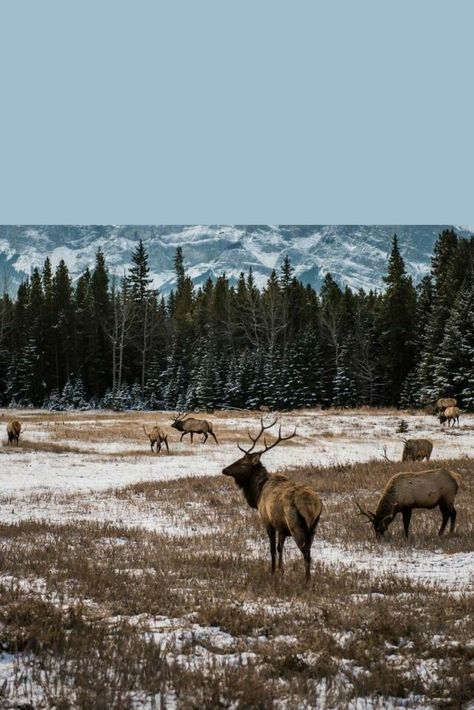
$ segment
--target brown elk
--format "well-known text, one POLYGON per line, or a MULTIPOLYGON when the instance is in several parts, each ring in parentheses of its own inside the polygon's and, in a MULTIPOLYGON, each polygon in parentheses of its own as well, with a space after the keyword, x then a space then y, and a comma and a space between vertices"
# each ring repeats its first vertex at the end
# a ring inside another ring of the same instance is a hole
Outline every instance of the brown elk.
POLYGON ((248 504, 257 511, 266 528, 269 537, 271 558, 271 573, 275 573, 276 559, 276 550, 278 550, 278 568, 283 571, 283 549, 286 538, 292 536, 303 555, 306 573, 306 581, 310 580, 311 547, 322 510, 322 504, 317 492, 308 486, 291 481, 285 476, 278 474, 269 474, 261 462, 261 456, 283 441, 288 440, 296 435, 296 430, 288 436, 282 437, 280 425, 277 439, 269 446, 263 438, 264 449, 255 452, 255 447, 265 431, 276 424, 277 420, 265 426, 262 418, 260 432, 254 437, 249 433, 252 444, 247 450, 238 445, 244 456, 222 470, 222 474, 233 478, 237 486, 241 488, 248 504), (278 534, 278 544, 276 545, 276 534, 278 534))
POLYGON ((388 482, 379 500, 375 513, 364 509, 356 502, 360 514, 366 516, 372 524, 377 537, 381 538, 398 513, 402 513, 405 534, 407 538, 413 509, 432 509, 439 506, 442 517, 442 522, 439 532, 439 536, 443 533, 449 519, 451 520, 450 527, 450 533, 454 532, 456 513, 454 502, 458 489, 461 484, 461 477, 456 473, 443 468, 438 468, 416 473, 410 472, 395 474, 388 482))
POLYGON ((182 433, 180 438, 180 442, 186 434, 190 434, 191 439, 191 443, 193 443, 193 438, 194 434, 203 434, 204 436, 202 443, 206 442, 209 434, 213 437, 217 445, 217 439, 212 429, 212 424, 206 420, 203 420, 190 417, 183 419, 186 414, 181 413, 174 417, 171 427, 176 429, 182 433))
POLYGON ((19 445, 20 434, 26 430, 26 427, 22 428, 20 421, 13 419, 15 420, 10 420, 7 424, 8 443, 12 445, 15 441, 18 447, 18 443, 19 445))
POLYGON ((439 418, 440 424, 444 424, 447 420, 448 424, 449 429, 451 421, 454 429, 456 420, 459 428, 459 421, 460 409, 454 406, 452 407, 447 407, 444 411, 439 414, 439 418))
POLYGON ((457 399, 450 397, 452 398, 442 398, 438 399, 435 405, 435 414, 443 413, 445 409, 449 407, 456 407, 457 403, 457 399))
POLYGON ((402 455, 402 461, 423 461, 424 459, 429 460, 433 449, 433 443, 427 439, 403 439, 404 447, 402 455))
POLYGON ((168 455, 169 453, 169 449, 166 432, 158 426, 153 427, 150 432, 146 432, 145 426, 143 426, 144 432, 150 438, 151 451, 154 452, 154 446, 156 443, 156 454, 160 453, 162 442, 166 447, 168 455))

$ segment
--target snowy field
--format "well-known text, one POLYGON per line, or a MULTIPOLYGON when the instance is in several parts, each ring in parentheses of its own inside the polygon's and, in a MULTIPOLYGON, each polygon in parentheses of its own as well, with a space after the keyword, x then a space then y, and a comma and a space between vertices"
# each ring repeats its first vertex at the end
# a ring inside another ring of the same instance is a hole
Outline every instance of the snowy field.
MULTIPOLYGON (((43 489, 65 492, 101 490, 145 480, 169 480, 181 477, 219 474, 223 468, 240 455, 235 442, 245 445, 247 431, 259 430, 259 414, 244 414, 237 416, 226 414, 205 415, 212 421, 220 443, 218 447, 210 438, 205 445, 199 445, 199 436, 191 446, 188 435, 180 444, 178 432, 170 428, 170 413, 158 412, 154 415, 91 413, 73 414, 2 410, 0 421, 18 416, 27 427, 19 451, 4 445, 1 449, 0 493, 19 494, 43 489), (168 430, 171 455, 152 456, 142 425, 149 429, 156 423, 168 430), (48 450, 48 444, 59 446, 57 451, 48 450), (75 450, 61 452, 61 445, 75 450)), ((404 438, 429 438, 434 444, 432 460, 474 456, 474 415, 462 415, 460 429, 441 427, 435 417, 423 415, 340 412, 303 411, 283 414, 280 418, 285 432, 297 429, 298 436, 289 443, 270 452, 266 458, 266 465, 270 471, 281 471, 298 466, 320 467, 367 461, 385 456, 394 461, 400 460, 404 438), (397 434, 396 429, 402 417, 408 422, 409 430, 406 434, 397 434)), ((273 418, 266 414, 266 422, 273 418)))
MULTIPOLYGON (((180 433, 170 427, 171 420, 169 412, 122 414, 96 412, 70 413, 46 413, 42 411, 2 411, 0 417, 5 420, 13 416, 20 418, 26 428, 19 448, 5 445, 0 450, 0 521, 11 524, 28 519, 46 520, 55 523, 78 520, 141 528, 176 536, 189 536, 204 528, 182 524, 172 513, 157 509, 155 504, 132 506, 126 501, 110 494, 110 490, 144 481, 170 481, 185 477, 219 475, 224 467, 241 455, 235 443, 246 446, 247 432, 259 431, 260 413, 218 413, 206 416, 211 420, 219 441, 219 446, 210 438, 203 446, 198 435, 192 445, 188 436, 180 443, 180 433), (149 431, 156 422, 168 432, 171 455, 152 454, 143 427, 149 431)), ((463 415, 460 428, 441 427, 435 417, 423 414, 359 412, 296 411, 279 416, 285 434, 296 428, 297 437, 268 453, 264 463, 270 471, 284 472, 295 468, 340 466, 374 459, 400 461, 404 437, 429 438, 434 444, 431 462, 423 468, 434 466, 437 459, 457 459, 474 456, 474 415, 463 415), (395 432, 402 418, 408 423, 408 432, 403 434, 395 432)), ((316 548, 329 564, 349 564, 367 571, 384 569, 419 580, 436 581, 455 588, 471 583, 474 564, 474 552, 445 556, 439 550, 428 554, 407 550, 368 556, 353 550, 348 560, 347 547, 315 541, 316 548), (400 559, 410 560, 408 565, 399 565, 400 559)), ((275 416, 266 413, 265 422, 271 422, 275 416)))
MULTIPOLYGON (((141 679, 131 693, 129 672, 114 655, 107 662, 117 676, 110 686, 109 707, 197 707, 177 694, 177 686, 199 688, 200 706, 240 707, 402 708, 433 707, 469 707, 470 684, 455 685, 451 663, 439 647, 450 648, 455 664, 470 663, 474 647, 467 630, 474 617, 474 484, 474 415, 462 415, 459 429, 442 428, 434 416, 393 411, 310 411, 283 413, 280 418, 284 435, 296 428, 298 436, 268 453, 265 466, 313 484, 320 493, 325 507, 313 550, 314 572, 311 590, 303 589, 301 556, 290 539, 285 548, 288 571, 280 581, 268 577, 268 542, 254 511, 248 509, 239 491, 220 471, 241 455, 236 444, 246 445, 248 431, 258 431, 260 414, 245 412, 217 412, 207 416, 220 443, 180 440, 167 412, 148 413, 0 411, 0 427, 15 416, 27 427, 18 446, 0 446, 0 524, 1 528, 0 601, 12 620, 20 603, 28 603, 28 634, 38 634, 46 645, 44 626, 30 628, 38 604, 38 615, 84 613, 99 639, 111 634, 119 645, 140 656, 140 666, 163 664, 163 677, 156 671, 155 685, 141 679), (387 479, 397 471, 435 467, 438 461, 461 473, 464 483, 457 500, 457 535, 438 539, 439 511, 414 511, 411 540, 404 540, 399 519, 381 544, 356 513, 354 500, 373 506, 387 479), (424 464, 400 464, 403 438, 428 438, 434 443, 432 461, 424 464), (156 423, 168 430, 170 453, 152 454, 145 433, 156 423), (211 697, 203 680, 210 671, 220 678, 220 692, 211 697), (267 699, 258 706, 250 692, 268 670, 268 679, 256 694, 267 699), (464 705, 450 705, 453 691, 464 696, 464 705), (405 434, 395 432, 402 418, 409 424, 405 434), (441 618, 436 610, 441 605, 451 610, 441 618), (241 703, 227 702, 224 690, 241 703), (412 623, 398 616, 404 608, 412 623), (387 678, 386 654, 393 677, 387 678)), ((35 707, 54 707, 50 696, 53 677, 57 704, 75 688, 75 707, 84 707, 83 669, 84 659, 76 646, 68 648, 71 655, 67 673, 61 663, 66 636, 59 657, 15 652, 16 644, 4 643, 0 655, 0 702, 33 702, 35 707)), ((74 633, 83 634, 82 621, 74 633)))

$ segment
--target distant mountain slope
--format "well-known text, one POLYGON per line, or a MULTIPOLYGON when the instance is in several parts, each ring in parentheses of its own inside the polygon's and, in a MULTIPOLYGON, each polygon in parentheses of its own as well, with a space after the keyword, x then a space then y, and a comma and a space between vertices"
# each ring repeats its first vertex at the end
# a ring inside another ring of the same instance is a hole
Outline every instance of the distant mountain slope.
MULTIPOLYGON (((382 288, 391 236, 396 233, 409 272, 417 282, 428 271, 434 243, 443 225, 418 226, 358 225, 311 226, 221 225, 199 226, 0 226, 0 276, 10 275, 10 288, 14 288, 36 266, 41 266, 46 256, 50 257, 54 266, 64 258, 73 276, 77 277, 87 266, 93 267, 95 251, 99 246, 104 250, 110 271, 121 275, 130 263, 131 255, 139 239, 143 240, 149 252, 154 286, 166 293, 174 286, 173 259, 176 247, 182 246, 187 270, 197 285, 224 272, 234 282, 240 273, 252 267, 258 284, 262 286, 274 267, 278 269, 285 255, 289 255, 298 277, 318 288, 328 270, 339 283, 357 289, 382 288)), ((459 234, 474 235, 474 227, 456 227, 459 234)))

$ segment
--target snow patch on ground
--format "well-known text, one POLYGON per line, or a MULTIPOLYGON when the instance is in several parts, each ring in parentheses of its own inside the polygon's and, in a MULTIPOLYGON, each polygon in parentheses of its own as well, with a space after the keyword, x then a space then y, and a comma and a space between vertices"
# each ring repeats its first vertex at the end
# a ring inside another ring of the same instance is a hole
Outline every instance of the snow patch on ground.
MULTIPOLYGON (((52 443, 61 443, 54 428, 50 436, 41 422, 31 421, 18 449, 5 446, 0 449, 0 494, 47 488, 64 491, 99 490, 125 485, 143 480, 169 480, 185 476, 218 475, 222 469, 240 455, 235 443, 222 443, 217 446, 209 441, 204 445, 200 443, 180 443, 173 430, 169 434, 169 442, 173 455, 152 455, 142 435, 138 431, 136 441, 90 441, 77 438, 66 442, 69 446, 85 449, 84 453, 56 453, 28 450, 28 442, 47 442, 49 435, 52 443), (122 457, 121 452, 136 449, 138 455, 122 457)), ((378 458, 384 453, 392 460, 400 460, 404 437, 430 438, 434 445, 432 460, 474 455, 474 415, 462 415, 462 427, 454 429, 441 428, 436 418, 427 415, 347 413, 329 413, 310 410, 281 414, 283 433, 290 432, 296 426, 298 436, 289 443, 269 452, 265 462, 270 470, 280 471, 297 466, 316 466, 343 465, 378 458), (402 417, 408 422, 409 430, 406 434, 397 434, 396 429, 402 417)), ((236 434, 246 435, 248 430, 258 431, 260 414, 250 414, 233 417, 212 417, 213 425, 219 439, 223 433, 230 439, 236 434)), ((89 414, 83 419, 81 414, 76 421, 72 417, 66 422, 86 431, 97 422, 89 414)), ((156 412, 157 418, 168 422, 171 414, 156 412)), ((114 421, 100 418, 100 426, 111 426, 114 421)))

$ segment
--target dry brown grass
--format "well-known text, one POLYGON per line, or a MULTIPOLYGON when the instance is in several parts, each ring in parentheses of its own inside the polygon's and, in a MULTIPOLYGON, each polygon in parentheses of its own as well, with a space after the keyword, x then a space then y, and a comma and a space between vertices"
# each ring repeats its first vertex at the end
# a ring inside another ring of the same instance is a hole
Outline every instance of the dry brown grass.
POLYGON ((18 447, 9 446, 6 442, 2 442, 3 453, 10 454, 30 452, 46 452, 58 454, 67 453, 82 454, 95 453, 93 449, 88 449, 63 443, 57 443, 49 441, 32 441, 24 439, 26 440, 21 441, 18 447))
MULTIPOLYGON (((472 629, 474 594, 456 594, 392 574, 368 574, 331 565, 321 556, 314 561, 312 583, 305 588, 303 566, 299 554, 288 554, 284 576, 270 577, 266 536, 254 512, 248 508, 235 485, 223 476, 138 483, 101 494, 133 509, 154 510, 157 518, 172 515, 183 528, 182 535, 170 536, 135 528, 86 522, 55 525, 32 520, 13 525, 0 525, 0 630, 3 649, 17 654, 20 676, 27 668, 51 707, 129 708, 138 696, 147 707, 176 704, 180 708, 217 707, 274 708, 277 700, 289 707, 347 707, 352 698, 363 697, 380 709, 389 706, 391 696, 401 699, 405 707, 463 708, 474 695, 472 629), (194 625, 231 634, 224 648, 213 635, 169 636, 163 648, 146 629, 156 615, 178 620, 182 630, 194 625)), ((395 522, 387 539, 379 544, 355 512, 353 497, 372 505, 391 474, 407 468, 407 464, 378 462, 350 466, 296 469, 288 474, 317 487, 325 504, 318 540, 365 547, 368 554, 383 548, 401 552, 407 549, 400 523, 395 522)), ((463 474, 464 486, 458 498, 458 533, 440 541, 436 534, 439 521, 436 512, 415 511, 410 545, 426 551, 441 547, 447 553, 473 550, 474 464, 470 458, 445 463, 463 474)), ((35 494, 33 500, 58 506, 81 500, 81 495, 35 494)), ((422 470, 427 464, 409 464, 410 470, 422 470)), ((5 688, 5 702, 15 695, 5 688)), ((11 497, 4 497, 0 503, 11 504, 11 497)))

